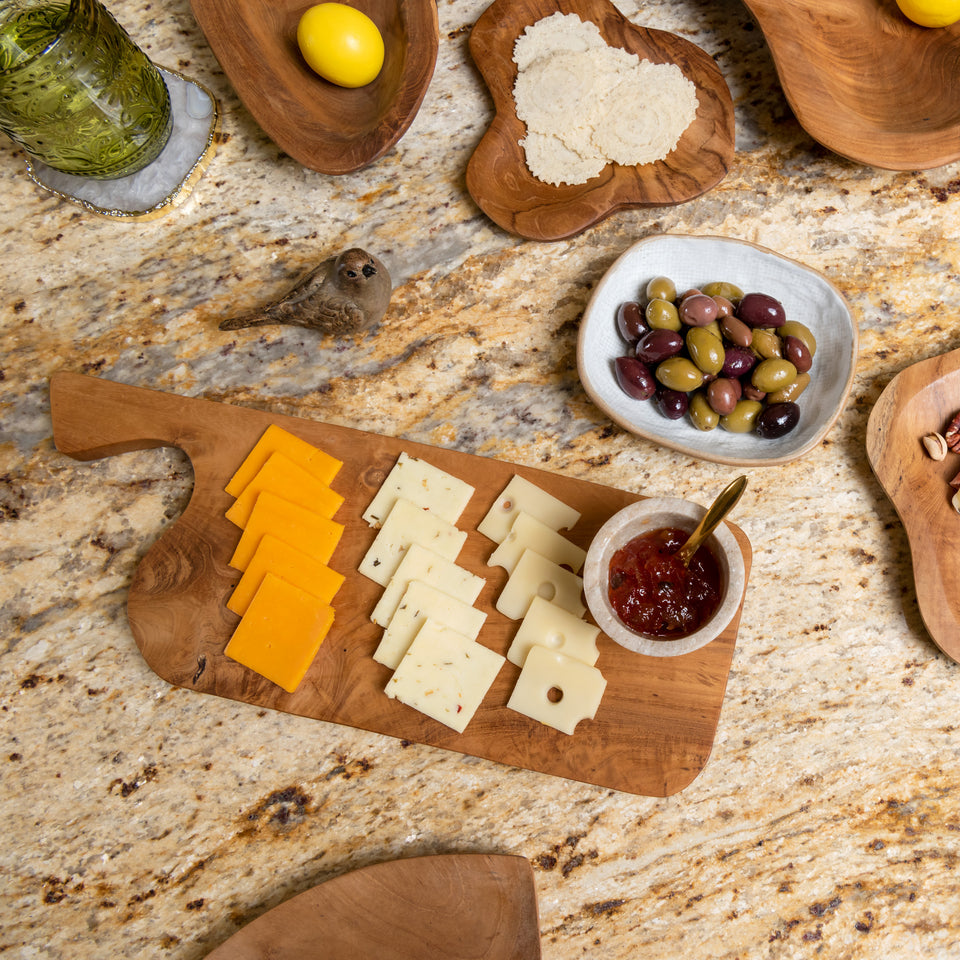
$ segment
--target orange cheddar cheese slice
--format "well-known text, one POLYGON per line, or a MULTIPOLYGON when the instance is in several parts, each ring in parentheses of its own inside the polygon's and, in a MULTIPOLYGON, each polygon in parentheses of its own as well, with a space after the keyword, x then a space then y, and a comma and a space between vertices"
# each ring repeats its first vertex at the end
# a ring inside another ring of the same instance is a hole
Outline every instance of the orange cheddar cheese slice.
POLYGON ((269 572, 289 583, 315 596, 329 605, 344 581, 345 577, 301 550, 285 543, 269 532, 262 537, 251 559, 226 604, 228 609, 240 616, 244 615, 259 587, 269 572))
POLYGON ((236 569, 244 571, 253 557, 260 540, 269 533, 291 546, 301 550, 323 564, 328 563, 344 531, 343 525, 265 490, 258 497, 229 564, 236 569))
POLYGON ((243 617, 235 630, 224 651, 226 656, 240 663, 291 693, 295 691, 316 655, 333 622, 334 610, 318 598, 273 574, 267 573, 243 617))
POLYGON ((236 498, 264 465, 272 453, 281 452, 323 484, 329 485, 341 467, 342 462, 279 426, 270 424, 225 487, 225 492, 236 498))
POLYGON ((281 452, 274 452, 244 488, 226 512, 227 519, 242 528, 246 525, 259 494, 265 490, 269 490, 285 499, 305 507, 327 518, 332 518, 345 498, 320 481, 281 452))

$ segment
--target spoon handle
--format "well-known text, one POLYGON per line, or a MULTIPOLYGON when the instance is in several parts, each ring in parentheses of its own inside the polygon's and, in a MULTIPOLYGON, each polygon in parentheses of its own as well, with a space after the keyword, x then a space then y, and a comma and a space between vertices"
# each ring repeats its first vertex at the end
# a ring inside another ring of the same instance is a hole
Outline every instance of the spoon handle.
POLYGON ((729 484, 717 497, 689 538, 678 551, 677 555, 684 566, 688 566, 697 549, 736 504, 742 495, 747 485, 747 476, 740 476, 729 484))

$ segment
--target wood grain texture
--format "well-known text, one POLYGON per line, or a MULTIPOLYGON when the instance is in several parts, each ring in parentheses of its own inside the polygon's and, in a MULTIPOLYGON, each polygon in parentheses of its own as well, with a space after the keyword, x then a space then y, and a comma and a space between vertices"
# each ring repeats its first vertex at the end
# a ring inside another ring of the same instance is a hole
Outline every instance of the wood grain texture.
POLYGON ((377 79, 362 88, 346 89, 327 82, 307 66, 295 40, 297 25, 303 12, 313 4, 307 0, 236 0, 192 0, 193 13, 216 57, 247 109, 277 146, 306 167, 323 173, 338 175, 353 172, 375 161, 400 139, 416 116, 433 75, 438 49, 439 27, 435 0, 358 0, 353 5, 371 18, 384 36, 385 62, 377 79))
POLYGON ((960 661, 960 519, 950 502, 954 490, 948 483, 960 471, 960 457, 950 452, 944 461, 934 461, 925 452, 921 437, 934 432, 943 433, 949 420, 960 411, 960 349, 908 366, 887 385, 871 412, 868 422, 866 447, 870 464, 902 521, 909 541, 918 604, 924 625, 939 648, 954 660, 960 661))
POLYGON ((538 910, 531 866, 524 858, 504 855, 450 854, 383 862, 347 873, 295 896, 251 922, 208 955, 208 960, 297 960, 321 955, 335 960, 422 960, 540 960, 538 910))
POLYGON ((728 172, 734 153, 734 116, 732 99, 724 78, 712 58, 696 45, 669 32, 635 26, 608 0, 496 0, 477 21, 470 35, 470 50, 494 101, 495 117, 467 164, 467 188, 479 206, 495 223, 512 233, 533 240, 558 240, 577 234, 620 209, 678 204, 697 197, 719 183, 728 172), (628 167, 608 163, 600 175, 583 184, 554 186, 537 179, 528 170, 520 143, 526 127, 517 117, 512 92, 518 69, 513 61, 513 45, 526 27, 559 11, 595 22, 607 43, 655 63, 676 63, 696 86, 699 105, 696 118, 683 135, 676 148, 664 161, 628 167))
POLYGON ((844 157, 884 169, 915 170, 941 166, 960 158, 960 24, 938 29, 920 27, 907 19, 892 0, 743 0, 765 35, 786 97, 800 124, 815 140, 844 157))
MULTIPOLYGON (((132 387, 62 371, 50 380, 55 445, 62 452, 80 460, 163 445, 180 448, 191 458, 195 476, 194 491, 184 513, 154 544, 139 565, 129 591, 128 616, 136 642, 151 668, 171 684, 304 716, 327 720, 558 776, 643 795, 668 796, 689 784, 705 765, 712 748, 739 626, 740 609, 720 638, 683 657, 648 658, 626 650, 600 634, 598 666, 609 682, 595 719, 581 722, 570 737, 505 708, 520 670, 507 662, 462 735, 382 694, 391 672, 371 658, 382 632, 368 619, 382 589, 355 571, 376 533, 360 517, 401 451, 426 460, 474 485, 476 491, 457 526, 469 533, 457 563, 487 580, 475 606, 489 613, 479 641, 505 655, 518 625, 493 609, 506 578, 505 570, 485 563, 495 545, 474 529, 511 477, 517 473, 578 509, 583 516, 568 536, 585 549, 603 522, 639 495, 532 468, 328 424, 132 387), (299 688, 291 695, 222 654, 238 619, 224 604, 239 574, 227 565, 240 533, 223 515, 232 501, 222 487, 271 421, 327 451, 345 462, 332 486, 347 498, 335 518, 347 528, 330 565, 347 577, 334 602, 335 624, 299 688)), ((746 535, 730 524, 743 553, 748 577, 752 553, 746 535)))

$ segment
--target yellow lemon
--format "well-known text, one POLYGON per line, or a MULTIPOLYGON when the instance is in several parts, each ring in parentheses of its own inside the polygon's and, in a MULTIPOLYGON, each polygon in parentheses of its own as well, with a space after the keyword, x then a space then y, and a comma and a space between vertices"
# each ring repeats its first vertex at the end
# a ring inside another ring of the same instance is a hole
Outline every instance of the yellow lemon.
POLYGON ((908 19, 922 26, 929 27, 942 27, 950 25, 960 20, 960 0, 897 0, 898 7, 908 19))
POLYGON ((384 43, 381 33, 373 21, 361 11, 342 3, 326 2, 309 7, 298 21, 297 42, 307 64, 318 74, 333 83, 348 88, 362 87, 374 80, 381 70, 384 59, 384 43))

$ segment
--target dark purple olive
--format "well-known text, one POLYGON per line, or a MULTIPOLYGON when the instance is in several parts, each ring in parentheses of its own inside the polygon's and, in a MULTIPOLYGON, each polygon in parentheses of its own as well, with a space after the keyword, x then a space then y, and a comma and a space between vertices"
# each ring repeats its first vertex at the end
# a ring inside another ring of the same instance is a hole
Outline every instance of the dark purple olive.
POLYGON ((806 344, 796 336, 788 335, 783 338, 784 352, 784 358, 790 361, 795 367, 799 373, 808 372, 812 365, 813 358, 806 344))
POLYGON ((643 318, 643 311, 639 303, 635 301, 628 301, 621 304, 617 311, 616 318, 617 327, 621 337, 628 342, 633 343, 637 341, 648 328, 643 318))
POLYGON ((648 367, 638 359, 630 357, 618 357, 615 361, 615 372, 618 383, 627 395, 638 400, 648 400, 654 395, 656 388, 656 382, 652 373, 648 367))
POLYGON ((767 405, 757 418, 755 429, 759 436, 766 439, 776 439, 784 436, 797 426, 800 416, 800 406, 793 402, 785 401, 767 405))
POLYGON ((682 323, 694 327, 706 326, 716 320, 718 315, 718 307, 716 302, 713 298, 701 293, 693 293, 682 300, 678 308, 679 315, 682 323))
POLYGON ((681 351, 684 345, 684 339, 679 333, 666 329, 653 329, 644 334, 637 343, 636 350, 636 357, 643 362, 654 366, 663 360, 676 355, 681 351))
POLYGON ((747 325, 754 328, 773 328, 782 326, 786 321, 785 311, 782 304, 770 295, 759 293, 747 293, 737 306, 737 316, 747 325))
POLYGON ((747 348, 734 345, 730 345, 725 349, 724 362, 721 372, 723 376, 738 378, 750 372, 758 360, 756 355, 747 348))
POLYGON ((688 395, 684 392, 662 387, 655 395, 655 403, 662 415, 672 420, 681 419, 687 412, 689 405, 688 395))

